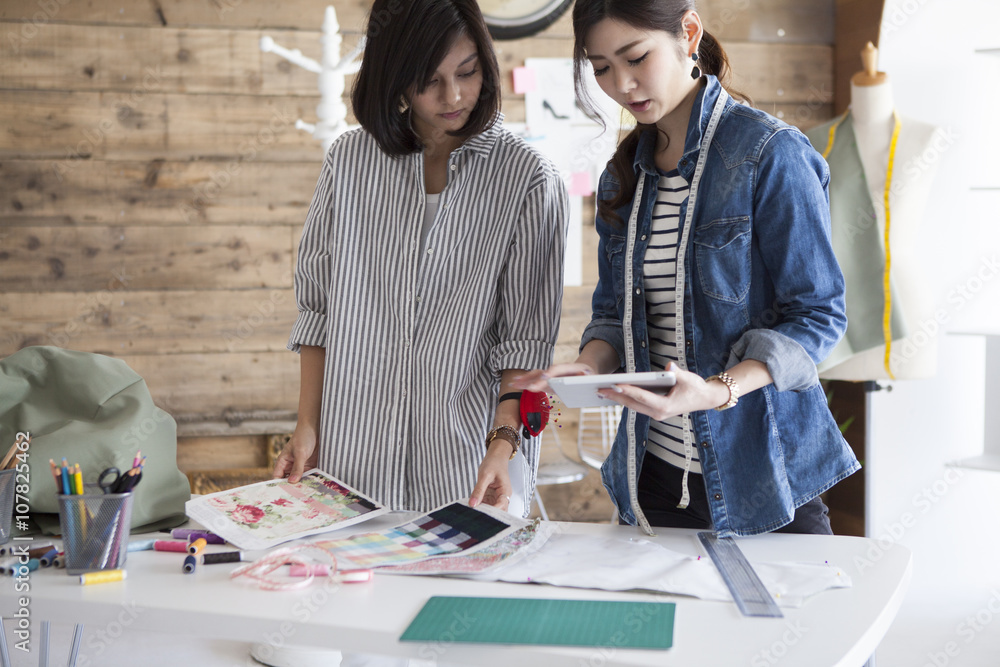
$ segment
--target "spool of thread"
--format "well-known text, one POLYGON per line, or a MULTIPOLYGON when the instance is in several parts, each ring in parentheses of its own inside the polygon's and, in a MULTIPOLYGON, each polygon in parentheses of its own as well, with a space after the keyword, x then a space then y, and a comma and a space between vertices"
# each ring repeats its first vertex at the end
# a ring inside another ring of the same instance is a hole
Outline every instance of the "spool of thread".
POLYGON ((189 554, 194 555, 198 555, 203 550, 207 543, 204 538, 198 538, 191 542, 188 546, 187 550, 189 554))
POLYGON ((197 560, 196 556, 192 555, 189 555, 185 557, 183 565, 183 572, 187 574, 192 573, 195 571, 197 560))
POLYGON ((47 553, 39 558, 40 565, 43 567, 48 567, 52 565, 59 552, 57 548, 52 547, 47 553))
POLYGON ((148 540, 142 540, 130 542, 127 548, 127 552, 133 552, 149 550, 153 550, 157 540, 153 539, 148 540))
POLYGON ((241 562, 243 559, 243 552, 239 551, 234 551, 230 552, 206 553, 202 556, 202 563, 205 565, 226 563, 241 562))
MULTIPOLYGON (((54 545, 49 544, 30 549, 27 553, 30 558, 39 558, 42 556, 47 554, 50 550, 55 549, 54 545)), ((18 553, 13 555, 19 555, 18 553)))
POLYGON ((320 576, 329 576, 330 565, 326 564, 313 564, 308 566, 299 564, 300 565, 291 565, 289 573, 290 576, 299 577, 303 577, 311 575, 315 577, 320 576))
POLYGON ((56 557, 53 562, 53 567, 61 569, 66 567, 66 558, 64 552, 60 552, 56 557))
POLYGON ((153 548, 156 551, 187 553, 188 549, 188 546, 186 542, 177 540, 155 540, 153 548))
POLYGON ((120 569, 114 570, 106 570, 87 573, 80 575, 80 585, 100 584, 121 581, 127 578, 127 571, 120 569))
POLYGON ((190 529, 176 528, 171 531, 171 537, 178 539, 184 539, 192 542, 199 538, 204 538, 208 544, 224 544, 225 540, 220 536, 207 530, 190 529))

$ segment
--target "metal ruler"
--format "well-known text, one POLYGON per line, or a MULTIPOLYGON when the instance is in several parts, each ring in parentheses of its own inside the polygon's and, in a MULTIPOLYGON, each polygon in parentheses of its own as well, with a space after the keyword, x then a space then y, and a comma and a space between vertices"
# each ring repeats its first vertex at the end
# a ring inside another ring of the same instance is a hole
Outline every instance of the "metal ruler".
POLYGON ((745 616, 782 618, 783 614, 770 594, 732 537, 720 538, 713 532, 698 532, 698 538, 721 575, 739 609, 745 616))

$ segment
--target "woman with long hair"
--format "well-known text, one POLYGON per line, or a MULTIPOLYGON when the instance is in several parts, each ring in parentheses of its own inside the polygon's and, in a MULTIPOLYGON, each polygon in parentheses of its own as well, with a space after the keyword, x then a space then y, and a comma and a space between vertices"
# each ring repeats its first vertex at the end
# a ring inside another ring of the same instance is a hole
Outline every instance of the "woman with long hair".
POLYGON ((601 473, 623 522, 651 526, 712 528, 723 535, 748 535, 775 530, 830 534, 830 524, 819 494, 860 467, 831 416, 816 368, 845 332, 844 281, 831 247, 827 165, 800 131, 739 101, 725 88, 729 62, 719 42, 706 32, 691 0, 577 0, 574 10, 575 62, 578 95, 587 106, 584 77, 594 76, 602 91, 634 115, 638 125, 620 144, 600 180, 597 199, 599 281, 593 296, 593 318, 584 332, 578 361, 524 375, 517 385, 531 390, 546 389, 548 376, 670 369, 677 383, 666 395, 623 384, 600 392, 625 407, 613 448, 601 473))

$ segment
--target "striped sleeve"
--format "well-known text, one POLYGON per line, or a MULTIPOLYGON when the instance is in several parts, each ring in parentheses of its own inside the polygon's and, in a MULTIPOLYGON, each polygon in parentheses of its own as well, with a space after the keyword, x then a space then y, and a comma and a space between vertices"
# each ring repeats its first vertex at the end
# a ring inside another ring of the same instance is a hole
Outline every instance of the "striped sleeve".
POLYGON ((564 257, 569 211, 568 197, 562 178, 553 170, 545 169, 540 172, 541 178, 527 192, 506 267, 499 286, 498 332, 500 340, 490 353, 490 368, 496 374, 508 369, 545 369, 551 362, 558 333, 564 277, 564 257))
POLYGON ((302 345, 313 346, 325 346, 326 340, 327 306, 331 275, 331 255, 333 172, 332 148, 324 163, 307 216, 299 248, 294 279, 294 289, 298 314, 289 339, 288 349, 299 352, 302 345))

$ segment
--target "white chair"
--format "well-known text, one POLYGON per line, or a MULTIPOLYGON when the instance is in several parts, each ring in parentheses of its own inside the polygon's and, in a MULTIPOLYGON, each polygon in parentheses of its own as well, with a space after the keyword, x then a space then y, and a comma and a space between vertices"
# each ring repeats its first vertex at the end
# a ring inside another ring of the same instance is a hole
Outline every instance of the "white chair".
POLYGON ((556 426, 550 424, 540 435, 541 441, 539 446, 544 447, 547 442, 553 442, 559 455, 557 459, 539 463, 536 479, 536 487, 534 495, 542 520, 549 520, 547 512, 537 488, 539 486, 557 484, 566 484, 582 480, 589 472, 588 467, 567 457, 562 449, 556 426))
POLYGON ((583 462, 592 468, 599 469, 610 452, 621 419, 622 407, 617 406, 608 406, 581 408, 578 431, 577 448, 578 455, 583 462))
MULTIPOLYGON (((595 469, 599 470, 605 460, 610 453, 621 418, 622 410, 621 406, 605 406, 581 408, 578 428, 577 449, 578 455, 583 463, 595 469)), ((616 523, 618 518, 617 509, 613 509, 611 523, 616 523)))

